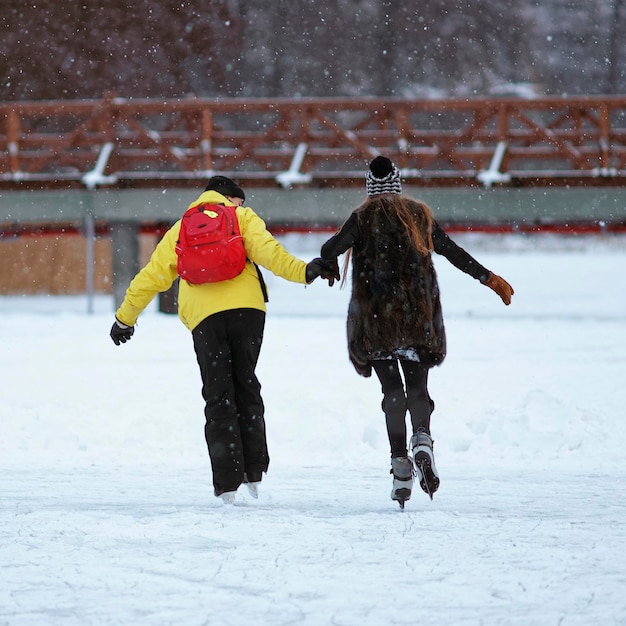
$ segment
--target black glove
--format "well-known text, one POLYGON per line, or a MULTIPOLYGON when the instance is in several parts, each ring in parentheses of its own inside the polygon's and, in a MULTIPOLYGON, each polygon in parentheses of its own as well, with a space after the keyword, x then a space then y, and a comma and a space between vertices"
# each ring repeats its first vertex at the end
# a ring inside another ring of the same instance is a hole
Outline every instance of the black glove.
POLYGON ((329 281, 329 287, 333 285, 335 280, 339 280, 340 276, 337 260, 326 260, 318 257, 309 262, 306 267, 306 283, 312 283, 318 276, 329 281))
POLYGON ((120 322, 116 319, 114 323, 111 328, 110 335, 115 345, 120 345, 120 343, 124 343, 130 340, 134 332, 134 326, 128 326, 120 322))

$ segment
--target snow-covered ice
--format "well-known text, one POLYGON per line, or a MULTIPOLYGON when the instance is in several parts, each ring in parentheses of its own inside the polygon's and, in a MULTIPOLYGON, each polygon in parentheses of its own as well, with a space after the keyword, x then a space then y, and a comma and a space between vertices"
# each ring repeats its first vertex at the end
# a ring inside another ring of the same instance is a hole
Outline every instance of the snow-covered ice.
MULTIPOLYGON (((107 336, 113 319, 113 297, 97 296, 94 315, 87 315, 85 297, 0 297, 0 468, 0 624, 14 626, 64 625, 379 625, 399 624, 626 625, 626 418, 626 237, 483 236, 467 234, 454 239, 515 287, 514 303, 506 308, 492 292, 436 256, 449 344, 447 362, 432 371, 429 388, 437 406, 431 422, 442 485, 432 502, 418 488, 403 512, 390 499, 389 454, 377 380, 358 378, 347 359, 344 332, 348 293, 320 282, 306 288, 269 276, 270 300, 259 374, 263 387, 272 464, 256 501, 241 488, 235 506, 225 506, 212 495, 210 469, 203 438, 203 407, 191 336, 175 316, 158 313, 154 304, 143 314, 132 342, 116 348, 107 336)), ((286 235, 283 240, 289 250, 308 260, 318 253, 321 236, 286 235)))

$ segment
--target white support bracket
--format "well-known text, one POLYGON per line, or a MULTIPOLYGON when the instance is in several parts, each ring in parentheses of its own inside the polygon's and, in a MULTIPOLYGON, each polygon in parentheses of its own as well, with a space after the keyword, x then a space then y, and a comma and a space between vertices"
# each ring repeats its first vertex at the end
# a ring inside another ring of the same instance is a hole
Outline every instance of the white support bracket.
POLYGON ((108 184, 113 184, 117 182, 117 178, 113 175, 109 176, 105 176, 103 173, 106 167, 111 154, 114 148, 114 144, 111 142, 107 142, 102 146, 96 163, 93 169, 83 175, 81 179, 82 183, 89 189, 95 189, 97 185, 108 184))
POLYGON ((284 188, 289 188, 294 184, 307 184, 311 182, 312 178, 311 174, 305 174, 299 171, 306 154, 307 148, 307 144, 302 142, 297 147, 288 170, 281 172, 275 176, 275 180, 284 188))
POLYGON ((495 183, 503 183, 510 182, 511 177, 509 174, 500 172, 499 170, 507 148, 507 143, 501 140, 497 145, 489 167, 489 168, 478 173, 477 178, 486 188, 490 188, 495 183))

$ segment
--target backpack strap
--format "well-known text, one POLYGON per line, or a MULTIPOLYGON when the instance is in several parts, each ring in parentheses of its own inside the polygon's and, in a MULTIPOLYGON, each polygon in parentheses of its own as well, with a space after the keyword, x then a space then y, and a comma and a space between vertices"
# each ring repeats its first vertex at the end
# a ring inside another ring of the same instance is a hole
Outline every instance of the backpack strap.
POLYGON ((269 300, 268 293, 265 281, 258 265, 253 262, 255 268, 259 279, 261 290, 264 298, 264 302, 268 304, 269 300))
POLYGON ((231 231, 231 235, 240 235, 240 230, 236 213, 236 207, 229 205, 221 205, 224 209, 225 213, 228 217, 228 221, 231 231))
MULTIPOLYGON (((255 262, 251 261, 254 266, 258 276, 260 285, 265 304, 269 302, 269 298, 266 284, 263 276, 259 267, 255 262)), ((239 230, 239 227, 236 215, 236 206, 233 211, 232 215, 234 219, 237 223, 237 230, 239 230)), ((235 226, 233 223, 233 234, 235 234, 235 226)))

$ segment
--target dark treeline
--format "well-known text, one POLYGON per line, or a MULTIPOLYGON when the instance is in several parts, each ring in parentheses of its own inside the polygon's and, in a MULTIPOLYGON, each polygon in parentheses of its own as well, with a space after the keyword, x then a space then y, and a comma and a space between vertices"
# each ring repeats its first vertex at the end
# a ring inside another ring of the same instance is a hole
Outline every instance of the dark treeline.
POLYGON ((431 0, 408 2, 393 0, 163 0, 108 1, 84 0, 77 2, 0 0, 0 69, 1 73, 0 100, 100 98, 109 92, 126 98, 183 97, 327 97, 350 96, 416 97, 469 97, 486 95, 563 94, 568 95, 620 93, 626 89, 623 65, 626 60, 626 9, 619 0, 431 0))

